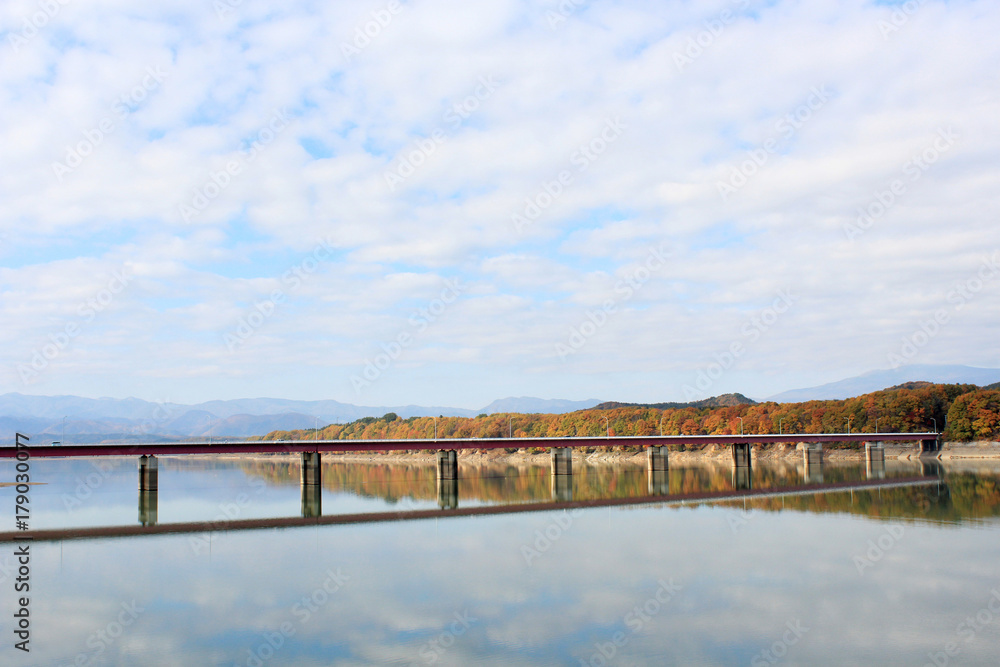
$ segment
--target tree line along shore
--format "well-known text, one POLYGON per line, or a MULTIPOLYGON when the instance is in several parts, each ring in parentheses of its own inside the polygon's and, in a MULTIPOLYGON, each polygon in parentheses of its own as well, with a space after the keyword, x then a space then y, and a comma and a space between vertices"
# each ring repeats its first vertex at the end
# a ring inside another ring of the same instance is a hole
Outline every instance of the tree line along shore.
POLYGON ((720 435, 741 433, 756 434, 916 432, 939 431, 948 442, 996 441, 1000 436, 1000 385, 942 384, 915 382, 843 400, 821 400, 796 403, 755 402, 738 395, 739 400, 723 406, 706 401, 674 407, 642 405, 603 404, 591 409, 561 414, 529 414, 499 413, 474 417, 412 417, 404 419, 391 412, 381 417, 367 417, 345 424, 331 424, 320 428, 272 432, 254 439, 271 441, 320 439, 330 440, 419 439, 442 438, 554 438, 584 436, 720 435))

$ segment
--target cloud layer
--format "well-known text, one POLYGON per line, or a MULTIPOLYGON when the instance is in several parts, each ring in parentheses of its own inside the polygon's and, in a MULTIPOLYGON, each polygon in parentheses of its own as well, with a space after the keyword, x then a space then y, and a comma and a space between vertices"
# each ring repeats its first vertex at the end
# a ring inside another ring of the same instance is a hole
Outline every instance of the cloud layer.
POLYGON ((0 140, 5 149, 0 220, 0 391, 126 396, 179 401, 269 395, 375 404, 421 402, 475 407, 505 394, 668 401, 736 390, 758 396, 904 362, 1000 366, 997 341, 1000 234, 997 230, 999 7, 984 2, 736 2, 583 4, 505 0, 336 3, 182 2, 147 8, 110 0, 88 4, 9 2, 0 11, 0 140), (698 374, 712 372, 710 387, 697 387, 698 374))

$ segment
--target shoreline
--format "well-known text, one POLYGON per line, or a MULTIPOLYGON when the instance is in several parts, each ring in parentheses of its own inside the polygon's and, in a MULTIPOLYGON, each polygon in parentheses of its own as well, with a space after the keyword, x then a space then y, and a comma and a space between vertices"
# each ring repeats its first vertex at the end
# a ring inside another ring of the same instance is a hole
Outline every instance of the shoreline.
MULTIPOLYGON (((1000 461, 1000 442, 990 441, 969 442, 944 442, 939 452, 921 455, 913 444, 884 443, 885 461, 1000 461)), ((361 463, 412 464, 434 466, 436 459, 436 450, 402 450, 391 452, 324 452, 324 463, 361 463)), ((550 466, 550 451, 536 453, 523 450, 508 452, 504 449, 462 450, 459 454, 459 463, 477 465, 487 464, 536 465, 550 466)), ((733 462, 731 448, 727 445, 710 444, 696 449, 669 449, 669 461, 673 463, 695 465, 702 463, 720 464, 733 462)), ((751 444, 751 463, 802 463, 806 443, 751 444)), ((584 447, 573 450, 573 461, 590 464, 621 464, 645 466, 647 462, 646 451, 581 451, 584 447)), ((224 460, 283 461, 300 461, 299 453, 218 453, 177 455, 163 454, 158 457, 166 459, 197 457, 224 460)), ((828 463, 857 463, 865 461, 865 448, 836 447, 823 449, 823 462, 828 463)), ((122 458, 117 455, 96 458, 122 458)))
MULTIPOLYGON (((953 461, 1000 460, 1000 442, 980 441, 976 442, 945 442, 939 452, 921 455, 913 445, 897 445, 890 443, 885 445, 885 459, 906 461, 929 460, 953 461)), ((435 463, 436 451, 425 450, 384 453, 355 453, 335 452, 325 453, 325 462, 364 463, 410 463, 431 465, 435 463)), ((550 465, 550 454, 521 451, 510 453, 500 449, 488 450, 464 450, 459 453, 459 462, 466 464, 525 464, 550 465)), ((730 462, 733 454, 727 445, 708 445, 701 449, 673 450, 669 451, 669 460, 680 464, 715 463, 730 462)), ((800 444, 753 445, 751 449, 751 462, 802 462, 804 445, 800 444)), ((574 450, 573 457, 575 461, 596 464, 608 463, 646 465, 646 452, 599 451, 585 452, 574 450)), ((866 458, 864 448, 832 448, 823 450, 823 461, 832 463, 863 462, 866 458)), ((251 460, 298 460, 298 453, 262 454, 228 454, 206 455, 221 458, 251 460)))

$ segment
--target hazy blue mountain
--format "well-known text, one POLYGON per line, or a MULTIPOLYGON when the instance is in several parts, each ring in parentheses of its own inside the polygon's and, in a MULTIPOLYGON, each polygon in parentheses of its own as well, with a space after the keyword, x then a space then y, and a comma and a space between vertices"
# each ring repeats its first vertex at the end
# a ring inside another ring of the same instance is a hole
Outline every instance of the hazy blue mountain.
POLYGON ((192 405, 150 402, 139 399, 85 398, 73 396, 33 396, 16 393, 0 395, 0 442, 11 442, 16 430, 45 442, 64 439, 73 442, 98 442, 105 439, 126 440, 220 437, 242 437, 280 430, 312 428, 317 424, 344 423, 365 417, 380 417, 392 411, 403 418, 415 416, 450 416, 471 417, 484 412, 561 413, 592 407, 600 401, 565 401, 522 397, 498 400, 479 410, 436 406, 359 406, 331 400, 301 401, 286 399, 262 398, 211 401, 192 405))
MULTIPOLYGON (((264 434, 276 430, 309 429, 314 428, 317 423, 316 418, 309 415, 294 413, 288 413, 279 415, 250 415, 246 414, 234 415, 222 420, 218 420, 206 431, 201 436, 220 437, 244 437, 264 434)), ((320 427, 326 425, 319 420, 320 427)))
POLYGON ((844 399, 865 394, 912 381, 926 381, 936 383, 969 383, 983 386, 1000 381, 1000 369, 990 369, 956 365, 908 365, 897 369, 873 371, 862 375, 815 387, 786 391, 770 397, 766 400, 782 403, 799 402, 814 400, 829 400, 844 399))
MULTIPOLYGON (((0 416, 49 418, 60 420, 64 417, 101 419, 105 418, 146 419, 153 417, 158 410, 162 411, 160 404, 134 398, 119 399, 107 398, 92 399, 74 396, 34 396, 17 393, 9 393, 0 396, 0 416)), ((173 404, 163 404, 167 408, 189 408, 173 404)))

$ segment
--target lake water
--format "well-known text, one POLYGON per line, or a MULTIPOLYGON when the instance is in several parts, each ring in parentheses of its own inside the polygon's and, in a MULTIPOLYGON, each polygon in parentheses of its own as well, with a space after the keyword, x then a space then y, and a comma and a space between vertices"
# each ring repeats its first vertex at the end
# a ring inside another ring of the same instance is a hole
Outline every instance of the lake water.
MULTIPOLYGON (((456 488, 439 489, 433 465, 324 464, 323 516, 430 511, 429 517, 412 520, 35 542, 31 547, 31 653, 14 650, 15 543, 0 542, 0 665, 240 665, 815 665, 996 665, 1000 657, 1000 467, 994 464, 939 467, 887 461, 885 482, 931 474, 933 483, 861 490, 810 490, 802 484, 820 477, 791 464, 756 466, 748 483, 727 466, 676 467, 653 481, 641 467, 581 465, 577 460, 572 478, 553 484, 546 466, 462 467, 456 488), (747 498, 633 503, 648 494, 651 482, 673 495, 798 486, 798 493, 747 498), (613 501, 621 505, 544 509, 553 499, 598 504, 613 501), (454 516, 439 507, 488 508, 493 514, 454 516)), ((298 465, 275 459, 229 460, 189 457, 161 460, 155 515, 144 509, 147 523, 214 521, 223 529, 229 521, 302 516, 298 465)), ((135 525, 139 523, 136 460, 116 457, 94 461, 32 459, 31 519, 32 529, 135 525)), ((864 467, 825 465, 822 483, 863 483, 869 476, 864 467)), ((0 488, 0 530, 14 530, 14 488, 0 488)), ((0 482, 14 481, 13 461, 0 461, 0 482)))

